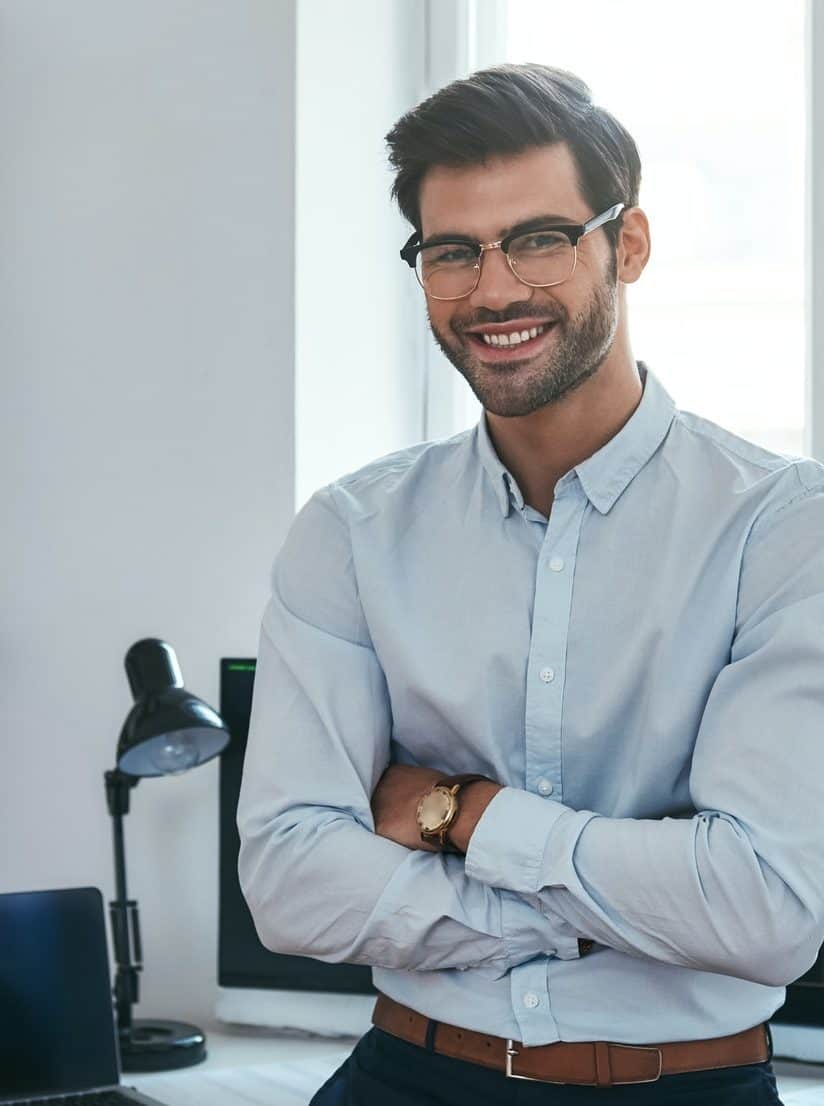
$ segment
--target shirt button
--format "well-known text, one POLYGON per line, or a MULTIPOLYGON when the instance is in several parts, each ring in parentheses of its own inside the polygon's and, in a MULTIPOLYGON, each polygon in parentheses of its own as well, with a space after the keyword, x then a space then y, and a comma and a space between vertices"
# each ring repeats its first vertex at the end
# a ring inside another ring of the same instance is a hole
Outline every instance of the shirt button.
POLYGON ((551 781, 545 778, 541 778, 538 782, 538 790, 541 795, 548 795, 552 793, 553 789, 553 785, 551 781))
POLYGON ((550 682, 555 679, 555 674, 554 669, 550 667, 546 667, 540 671, 540 677, 542 681, 546 682, 550 682))
POLYGON ((532 992, 528 992, 524 994, 523 999, 524 1006, 531 1009, 537 1007, 540 1003, 539 996, 532 992))
POLYGON ((562 557, 555 556, 549 561, 549 566, 553 571, 558 572, 562 571, 565 563, 562 557))

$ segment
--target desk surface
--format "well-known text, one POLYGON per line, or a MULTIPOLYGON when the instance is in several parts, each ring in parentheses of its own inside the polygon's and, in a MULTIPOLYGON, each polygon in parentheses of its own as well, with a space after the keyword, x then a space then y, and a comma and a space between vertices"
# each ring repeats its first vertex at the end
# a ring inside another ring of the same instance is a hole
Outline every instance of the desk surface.
POLYGON ((306 1106, 314 1093, 354 1048, 357 1038, 319 1038, 253 1028, 200 1022, 207 1039, 207 1059, 199 1065, 175 1072, 142 1074, 123 1072, 121 1083, 134 1087, 166 1106, 306 1106))
MULTIPOLYGON (((201 1025, 207 1037, 207 1059, 196 1067, 168 1073, 137 1074, 123 1073, 122 1083, 135 1087, 167 1106, 306 1106, 314 1093, 354 1048, 356 1038, 309 1038, 266 1030, 213 1024, 201 1025)), ((824 1066, 775 1060, 773 1064, 782 1101, 787 1106, 824 1106, 824 1066)))

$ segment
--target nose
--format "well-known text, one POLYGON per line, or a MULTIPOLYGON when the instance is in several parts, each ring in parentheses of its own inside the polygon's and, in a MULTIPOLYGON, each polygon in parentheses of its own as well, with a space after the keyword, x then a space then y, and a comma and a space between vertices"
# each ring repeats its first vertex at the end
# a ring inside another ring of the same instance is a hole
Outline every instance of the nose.
POLYGON ((481 256, 481 269, 479 283, 469 298, 472 307, 483 306, 498 310, 514 301, 522 302, 530 300, 533 296, 535 289, 519 280, 512 271, 503 250, 499 247, 484 250, 481 256))

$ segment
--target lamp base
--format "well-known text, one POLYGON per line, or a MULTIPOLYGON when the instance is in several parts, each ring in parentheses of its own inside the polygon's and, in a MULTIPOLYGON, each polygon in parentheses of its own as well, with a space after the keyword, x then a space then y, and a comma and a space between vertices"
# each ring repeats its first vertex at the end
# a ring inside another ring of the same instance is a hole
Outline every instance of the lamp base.
POLYGON ((178 1069, 195 1065, 206 1059, 205 1036, 196 1026, 176 1021, 135 1019, 129 1032, 119 1034, 119 1042, 122 1072, 148 1072, 178 1069))

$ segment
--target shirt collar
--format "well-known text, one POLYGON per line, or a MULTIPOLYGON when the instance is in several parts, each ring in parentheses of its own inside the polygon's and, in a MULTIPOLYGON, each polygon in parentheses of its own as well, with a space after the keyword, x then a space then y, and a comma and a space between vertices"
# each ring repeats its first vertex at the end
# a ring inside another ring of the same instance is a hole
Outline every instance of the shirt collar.
MULTIPOLYGON (((639 405, 621 429, 595 453, 575 466, 558 481, 555 489, 559 489, 577 477, 590 501, 602 514, 606 514, 631 481, 658 448, 667 433, 675 413, 675 403, 658 378, 643 361, 637 361, 643 389, 639 405)), ((520 510, 524 508, 524 500, 516 481, 497 455, 489 433, 485 411, 482 411, 476 430, 477 445, 484 468, 490 477, 504 517, 508 516, 512 497, 520 510)))

